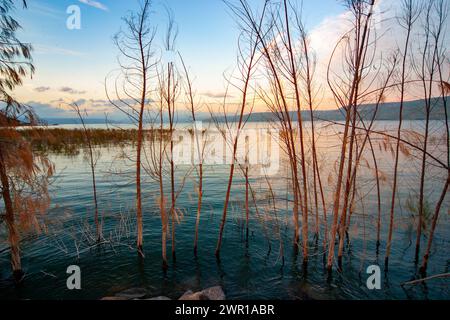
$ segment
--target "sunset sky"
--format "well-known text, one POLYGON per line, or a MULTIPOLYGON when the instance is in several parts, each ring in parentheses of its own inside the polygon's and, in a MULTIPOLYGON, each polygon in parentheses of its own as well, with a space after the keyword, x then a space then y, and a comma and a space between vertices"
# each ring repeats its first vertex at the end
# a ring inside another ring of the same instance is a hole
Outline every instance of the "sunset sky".
MULTIPOLYGON (((112 110, 105 101, 104 84, 105 76, 117 67, 117 51, 113 44, 112 38, 122 25, 121 17, 125 16, 129 10, 137 10, 138 0, 31 0, 27 10, 17 9, 16 15, 23 27, 19 37, 24 41, 29 42, 35 47, 33 58, 36 69, 34 77, 25 81, 24 86, 15 92, 19 99, 35 107, 38 114, 44 117, 62 117, 71 116, 70 112, 61 109, 61 102, 78 101, 93 114, 101 115, 112 110), (81 10, 81 30, 70 30, 66 28, 66 21, 69 16, 66 11, 70 5, 78 5, 81 10)), ((203 101, 214 101, 221 97, 225 89, 223 73, 234 68, 236 60, 236 44, 239 32, 235 21, 223 1, 219 0, 154 0, 153 5, 152 23, 158 26, 160 32, 156 42, 160 42, 167 21, 166 6, 172 10, 179 30, 177 45, 192 73, 197 94, 203 101)), ((346 14, 340 0, 311 1, 305 0, 303 4, 303 11, 306 24, 311 33, 311 41, 318 56, 319 70, 322 56, 325 60, 335 43, 334 35, 345 30, 339 20, 346 14)), ((321 108, 336 108, 326 97, 322 102, 321 108)))

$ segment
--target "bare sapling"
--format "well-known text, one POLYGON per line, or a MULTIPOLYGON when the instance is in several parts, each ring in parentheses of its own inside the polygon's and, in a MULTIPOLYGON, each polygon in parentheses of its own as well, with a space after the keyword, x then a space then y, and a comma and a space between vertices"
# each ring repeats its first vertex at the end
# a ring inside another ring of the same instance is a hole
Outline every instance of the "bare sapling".
MULTIPOLYGON (((442 205, 447 195, 448 197, 448 192, 450 181, 450 129, 447 106, 447 98, 450 91, 450 85, 448 81, 444 81, 443 76, 443 63, 447 60, 445 47, 438 45, 436 52, 436 62, 440 85, 439 84, 445 119, 445 133, 447 162, 447 178, 438 201, 436 205, 432 219, 432 223, 427 242, 426 250, 424 254, 420 271, 423 276, 426 276, 427 269, 433 240, 442 205)), ((441 22, 447 19, 448 8, 442 1, 438 7, 438 15, 441 22)), ((439 36, 436 32, 435 37, 439 36)), ((434 40, 438 42, 438 39, 434 40)))
POLYGON ((186 90, 188 98, 188 103, 191 114, 192 119, 194 126, 194 135, 197 153, 198 169, 198 174, 197 207, 195 228, 194 243, 194 255, 197 256, 198 244, 199 228, 202 208, 203 188, 203 165, 204 151, 203 134, 203 130, 201 130, 200 135, 201 138, 199 140, 199 134, 197 125, 196 110, 196 105, 194 99, 194 94, 192 86, 192 82, 187 68, 181 54, 179 54, 180 60, 181 60, 184 71, 186 90))
POLYGON ((388 236, 385 259, 385 267, 388 266, 391 249, 394 224, 394 217, 397 186, 398 174, 398 169, 401 139, 404 102, 406 89, 407 71, 407 62, 410 43, 411 34, 413 26, 418 17, 417 5, 414 0, 404 0, 402 4, 404 12, 402 16, 398 19, 400 26, 406 30, 406 36, 404 44, 404 48, 401 53, 402 57, 402 66, 401 73, 400 94, 399 121, 397 131, 397 139, 395 153, 394 167, 390 213, 390 218, 388 236))
MULTIPOLYGON (((79 119, 82 125, 86 141, 88 147, 89 163, 91 174, 93 192, 94 210, 94 221, 96 233, 96 241, 99 243, 102 237, 102 224, 99 218, 99 212, 97 196, 96 176, 95 171, 96 171, 97 159, 94 154, 94 148, 92 143, 91 138, 90 130, 86 126, 84 117, 80 108, 76 102, 71 104, 72 109, 76 112, 79 119)), ((87 114, 85 110, 85 116, 87 114)))
MULTIPOLYGON (((342 187, 342 183, 344 179, 344 171, 348 146, 350 137, 350 148, 353 148, 353 144, 356 115, 356 103, 361 79, 361 75, 365 67, 365 61, 369 38, 375 2, 374 0, 367 2, 360 0, 353 0, 348 2, 348 6, 354 17, 354 27, 353 34, 349 36, 354 38, 354 49, 348 53, 348 58, 354 66, 348 95, 341 97, 330 77, 330 69, 331 59, 328 69, 328 80, 329 86, 336 99, 345 109, 345 123, 338 169, 336 186, 333 199, 333 217, 331 235, 329 242, 327 265, 329 273, 332 269, 334 258, 335 240, 338 229, 339 213, 342 187), (351 136, 349 137, 351 121, 353 123, 351 136)), ((351 184, 349 170, 347 168, 346 189, 349 190, 351 184)), ((345 35, 339 42, 334 51, 333 56, 341 43, 345 43, 350 40, 345 35)), ((344 196, 343 214, 347 210, 348 192, 344 196)), ((338 230, 342 239, 344 229, 343 222, 338 230)), ((347 156, 348 162, 348 168, 351 168, 352 154, 347 156)), ((346 220, 341 218, 341 222, 346 220)))
POLYGON ((447 14, 447 10, 444 0, 433 0, 425 5, 424 14, 424 44, 421 53, 421 62, 418 72, 419 77, 422 83, 424 99, 425 125, 423 143, 423 150, 421 162, 418 214, 417 229, 415 249, 415 262, 418 263, 422 234, 422 229, 424 221, 424 215, 425 205, 424 201, 427 164, 427 153, 429 145, 430 127, 430 118, 432 107, 432 100, 436 74, 438 70, 439 51, 443 36, 447 14))
POLYGON ((150 86, 156 64, 154 57, 153 42, 156 31, 149 23, 149 18, 151 7, 151 0, 143 0, 137 13, 131 12, 128 16, 124 18, 125 28, 114 37, 114 42, 120 54, 118 61, 120 69, 119 73, 112 86, 112 90, 105 82, 105 91, 110 104, 126 115, 137 127, 136 157, 135 164, 136 199, 136 245, 139 255, 143 258, 143 219, 142 196, 142 180, 141 175, 142 169, 144 134, 144 118, 145 112, 149 105, 151 91, 150 86))
MULTIPOLYGON (((251 79, 255 66, 258 61, 257 56, 259 40, 254 30, 243 30, 242 35, 248 45, 248 51, 247 56, 241 49, 238 61, 242 84, 239 90, 242 96, 239 111, 239 117, 236 132, 232 146, 231 164, 228 178, 227 189, 223 209, 222 217, 219 230, 219 235, 215 252, 216 257, 219 258, 223 237, 224 228, 226 223, 227 214, 233 181, 234 172, 235 170, 237 149, 240 135, 242 131, 244 123, 244 116, 247 106, 251 79)), ((261 29, 262 19, 261 20, 257 30, 261 29)))

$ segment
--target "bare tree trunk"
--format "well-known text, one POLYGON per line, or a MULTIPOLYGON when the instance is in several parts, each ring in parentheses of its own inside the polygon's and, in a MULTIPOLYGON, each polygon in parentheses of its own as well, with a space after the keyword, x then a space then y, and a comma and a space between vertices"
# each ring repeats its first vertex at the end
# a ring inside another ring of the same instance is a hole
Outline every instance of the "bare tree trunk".
POLYGON ((196 222, 195 229, 194 250, 194 254, 197 255, 198 241, 198 237, 200 220, 202 207, 203 186, 203 164, 199 163, 199 187, 198 194, 197 209, 196 222))
POLYGON ((291 38, 291 34, 289 24, 289 20, 287 0, 284 0, 284 9, 287 37, 288 41, 287 46, 288 49, 292 76, 292 82, 294 86, 295 94, 295 99, 297 112, 299 131, 302 175, 303 189, 299 197, 304 197, 299 200, 303 203, 302 210, 302 218, 303 260, 305 264, 308 260, 308 193, 305 154, 304 141, 303 122, 301 113, 300 98, 297 76, 297 69, 294 60, 294 53, 291 38))
POLYGON ((256 51, 255 49, 250 59, 249 66, 245 80, 243 92, 242 97, 242 101, 239 120, 236 137, 235 137, 233 145, 232 160, 228 179, 227 190, 224 205, 221 223, 219 231, 219 236, 216 248, 215 254, 218 258, 220 256, 220 252, 223 235, 224 228, 226 221, 227 213, 233 180, 237 150, 238 140, 242 127, 244 112, 247 101, 247 92, 250 80, 253 62, 254 54, 256 51))
POLYGON ((346 220, 348 208, 349 198, 351 192, 352 186, 352 172, 353 152, 355 139, 356 129, 356 104, 352 105, 353 111, 352 122, 353 124, 350 136, 348 161, 347 166, 347 174, 345 190, 344 195, 344 199, 339 228, 339 236, 338 259, 338 263, 341 268, 344 243, 345 234, 346 226, 346 220))
POLYGON ((377 249, 376 250, 378 255, 378 250, 380 245, 381 231, 381 198, 380 181, 379 174, 378 161, 377 161, 374 149, 373 144, 370 138, 369 137, 369 142, 371 150, 372 157, 374 162, 375 172, 376 177, 377 199, 377 241, 376 245, 377 249))
POLYGON ((93 193, 95 209, 94 219, 96 228, 96 234, 97 242, 100 242, 102 235, 101 225, 99 221, 98 203, 97 196, 96 178, 95 171, 95 167, 93 157, 93 152, 91 142, 89 141, 88 143, 89 147, 90 161, 91 173, 92 179, 93 193))
MULTIPOLYGON (((216 257, 220 257, 220 252, 223 235, 223 232, 226 221, 227 212, 230 195, 232 183, 233 181, 234 169, 235 165, 234 162, 234 156, 232 162, 229 175, 227 189, 224 206, 221 223, 219 231, 219 236, 215 252, 216 257)), ((237 143, 233 144, 235 145, 233 151, 233 155, 235 155, 235 152, 237 143)))
POLYGON ((163 129, 164 131, 163 124, 163 109, 161 104, 160 117, 160 125, 159 148, 159 155, 158 162, 159 160, 158 170, 158 174, 160 193, 160 209, 162 228, 162 251, 163 267, 164 269, 168 267, 167 258, 167 235, 168 219, 166 214, 165 205, 165 197, 163 181, 163 154, 164 156, 163 147, 163 129))
POLYGON ((416 244, 415 255, 415 261, 417 261, 419 256, 420 248, 421 238, 424 210, 424 190, 425 186, 426 164, 426 153, 428 145, 429 127, 429 111, 426 111, 427 115, 426 116, 425 132, 424 145, 424 151, 422 159, 421 170, 420 182, 419 201, 418 223, 417 230, 416 244))
POLYGON ((421 265, 420 272, 425 275, 427 269, 429 257, 435 230, 439 216, 442 204, 445 198, 446 197, 450 182, 450 173, 447 178, 447 180, 440 197, 435 209, 434 215, 433 216, 431 230, 428 239, 427 246, 425 254, 423 258, 422 267, 421 265))
POLYGON ((149 70, 156 65, 151 62, 153 56, 152 45, 156 30, 148 24, 151 0, 144 0, 137 14, 131 13, 123 19, 125 23, 125 27, 124 31, 120 31, 114 38, 115 45, 119 49, 121 56, 126 62, 118 61, 121 73, 122 83, 118 85, 119 77, 116 81, 114 86, 115 92, 115 98, 111 98, 108 92, 108 88, 105 83, 105 92, 110 103, 120 111, 126 114, 130 119, 136 123, 138 127, 136 149, 136 161, 135 166, 136 174, 135 178, 136 182, 136 215, 137 235, 136 244, 139 255, 144 258, 143 247, 143 224, 141 175, 142 167, 142 153, 144 138, 143 125, 145 108, 147 101, 149 74, 149 70))
POLYGON ((319 209, 318 186, 319 188, 322 204, 324 223, 325 228, 324 233, 324 250, 326 249, 327 237, 327 217, 326 206, 322 184, 319 165, 317 155, 315 124, 313 105, 313 79, 312 75, 313 73, 314 61, 311 61, 307 36, 305 29, 301 22, 298 22, 301 35, 301 40, 303 44, 303 53, 305 57, 305 68, 306 76, 305 80, 307 95, 307 102, 309 107, 311 127, 311 143, 313 162, 313 183, 314 197, 316 221, 316 229, 315 231, 317 239, 319 237, 320 227, 319 209))
POLYGON ((143 136, 143 122, 142 124, 144 106, 145 105, 141 104, 141 110, 139 118, 139 124, 137 145, 137 149, 136 172, 136 203, 137 225, 137 248, 140 254, 143 255, 142 248, 143 250, 143 230, 142 207, 141 184, 141 156, 143 136))
POLYGON ((327 210, 322 182, 320 175, 320 170, 319 172, 318 164, 316 164, 316 169, 317 173, 318 181, 321 197, 322 204, 323 210, 323 223, 324 227, 323 246, 324 252, 326 252, 326 250, 328 242, 328 227, 327 210))
MULTIPOLYGON (((345 235, 347 239, 348 243, 350 241, 349 238, 349 233, 348 233, 351 222, 352 214, 353 216, 355 205, 356 189, 358 161, 356 159, 354 167, 354 171, 352 175, 352 180, 351 185, 352 183, 351 190, 351 194, 352 192, 348 213, 347 220, 345 224, 345 235)), ((358 154, 358 145, 356 142, 356 154, 358 154)))
MULTIPOLYGON (((420 271, 424 277, 426 274, 427 267, 433 239, 441 207, 444 200, 447 195, 448 190, 450 182, 450 169, 447 169, 447 180, 435 209, 435 211, 432 220, 432 224, 428 240, 426 251, 424 255, 422 265, 420 271)), ((447 166, 450 167, 450 129, 448 116, 447 105, 448 83, 444 83, 443 79, 442 68, 442 62, 440 56, 439 49, 437 49, 436 55, 437 69, 439 77, 440 87, 441 91, 441 95, 445 117, 446 140, 447 158, 447 166)))
POLYGON ((203 189, 203 159, 204 155, 203 138, 203 131, 199 134, 201 134, 202 143, 200 144, 197 131, 198 130, 197 125, 196 113, 195 111, 194 94, 192 88, 192 83, 189 74, 188 70, 185 64, 181 54, 179 54, 180 59, 184 70, 187 84, 187 92, 189 100, 191 114, 194 125, 194 136, 197 147, 199 165, 198 166, 198 175, 199 173, 198 181, 199 185, 198 188, 198 192, 197 209, 195 229, 194 244, 194 255, 197 256, 198 244, 199 229, 201 214, 202 207, 203 189))
POLYGON ((415 261, 417 264, 419 257, 421 240, 424 209, 424 199, 425 185, 426 167, 428 144, 431 107, 432 92, 436 63, 439 58, 437 56, 439 48, 439 38, 442 31, 443 21, 443 12, 439 12, 439 7, 435 7, 435 3, 433 1, 426 5, 425 34, 425 43, 422 55, 421 78, 424 92, 425 108, 426 117, 422 159, 420 179, 420 183, 418 216, 419 220, 418 221, 415 252, 415 261), (439 20, 440 24, 437 30, 431 31, 432 21, 431 13, 433 9, 438 9, 438 13, 441 15, 439 20), (433 51, 431 55, 428 50, 430 50, 429 45, 431 42, 430 37, 434 37, 434 41, 433 51), (427 60, 431 57, 431 61, 427 60), (427 63, 431 63, 431 65, 427 65, 427 63))
MULTIPOLYGON (((251 44, 249 59, 243 63, 241 72, 243 77, 242 100, 240 107, 240 113, 236 136, 234 139, 230 171, 229 173, 227 189, 219 232, 219 235, 216 247, 215 254, 218 259, 220 256, 220 252, 223 236, 224 228, 226 223, 227 213, 229 202, 234 173, 238 142, 239 136, 244 123, 244 113, 247 103, 247 98, 250 82, 255 61, 255 58, 260 38, 259 34, 267 3, 266 2, 259 26, 254 25, 255 30, 254 31, 257 35, 257 39, 252 39, 253 33, 250 36, 249 43, 251 44)), ((244 59, 246 57, 240 57, 244 59)))
POLYGON ((406 71, 406 65, 408 53, 410 39, 413 21, 414 19, 413 15, 412 0, 407 3, 405 2, 406 6, 407 4, 406 11, 407 33, 403 55, 402 69, 401 82, 401 95, 400 102, 399 119, 399 123, 397 131, 397 140, 395 157, 394 166, 394 178, 393 183, 391 203, 390 214, 390 220, 388 238, 385 260, 385 266, 388 267, 394 225, 394 215, 395 205, 397 186, 398 170, 399 156, 400 144, 403 116, 403 111, 405 91, 406 71))
MULTIPOLYGON (((175 212, 176 208, 175 189, 175 169, 173 157, 174 144, 173 141, 174 121, 175 111, 173 103, 174 103, 174 98, 172 90, 171 84, 173 73, 173 66, 170 62, 168 65, 168 75, 167 94, 167 98, 169 117, 170 144, 170 169, 171 191, 171 222, 172 244, 171 249, 174 260, 176 256, 176 244, 175 240, 176 226, 176 221, 175 212)), ((175 80, 173 78, 173 83, 175 80)), ((173 84, 175 87, 175 83, 173 84)))
POLYGON ((249 233, 249 188, 248 169, 248 164, 247 162, 245 169, 245 204, 246 222, 246 241, 248 241, 249 233))
POLYGON ((347 112, 342 145, 341 150, 340 163, 338 171, 338 179, 334 196, 333 219, 332 224, 331 235, 329 245, 329 249, 327 263, 327 267, 330 272, 333 264, 334 256, 334 250, 338 224, 339 215, 340 197, 342 185, 342 181, 344 166, 346 152, 347 146, 347 142, 349 127, 350 112, 348 108, 347 112))
MULTIPOLYGON (((137 229, 137 248, 141 256, 143 256, 143 228, 142 205, 141 182, 141 158, 143 139, 143 120, 146 100, 147 86, 147 68, 145 60, 146 60, 145 56, 144 47, 142 36, 142 30, 139 34, 139 48, 141 57, 142 71, 142 93, 140 102, 140 106, 138 122, 137 152, 136 169, 136 187, 137 229)), ((141 22, 141 27, 143 26, 144 20, 142 17, 141 22)))
POLYGON ((23 276, 23 272, 21 266, 21 261, 19 243, 19 236, 18 232, 16 228, 15 220, 14 211, 12 200, 10 192, 10 186, 8 178, 6 171, 6 165, 4 159, 3 153, 0 147, 0 178, 2 186, 2 195, 5 206, 5 221, 7 226, 8 232, 8 241, 10 246, 11 260, 11 265, 14 277, 16 281, 20 281, 23 276))
MULTIPOLYGON (((348 99, 348 103, 346 113, 346 117, 340 158, 339 163, 338 176, 336 188, 334 195, 333 220, 328 256, 327 267, 328 271, 330 272, 332 268, 334 257, 335 242, 338 226, 341 193, 345 162, 346 157, 349 131, 352 114, 351 115, 352 108, 356 108, 357 94, 359 85, 361 80, 360 77, 361 70, 364 65, 364 53, 369 35, 370 23, 373 13, 373 8, 375 4, 375 0, 368 2, 369 10, 365 19, 364 27, 362 29, 361 20, 362 12, 357 12, 356 35, 357 35, 354 61, 355 65, 353 78, 348 99), (361 35, 361 30, 363 31, 361 35)), ((349 167, 351 163, 351 158, 349 155, 349 167)), ((354 122, 352 127, 356 127, 356 123, 354 122)), ((357 118, 353 114, 353 119, 357 118)))
POLYGON ((94 207, 95 212, 94 213, 94 221, 96 229, 96 236, 97 242, 100 242, 102 236, 101 225, 99 221, 98 206, 97 194, 96 181, 95 168, 96 164, 94 159, 92 143, 90 133, 86 126, 84 119, 79 107, 75 102, 71 105, 77 114, 82 124, 85 135, 86 141, 88 145, 91 174, 93 191, 94 207))

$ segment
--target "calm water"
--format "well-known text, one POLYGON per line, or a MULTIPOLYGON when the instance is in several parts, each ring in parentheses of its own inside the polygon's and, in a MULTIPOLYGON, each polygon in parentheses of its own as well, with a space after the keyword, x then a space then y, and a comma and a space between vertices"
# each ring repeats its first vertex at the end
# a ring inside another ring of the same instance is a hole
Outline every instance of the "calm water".
MULTIPOLYGON (((268 177, 276 199, 274 206, 266 179, 256 165, 250 168, 250 179, 258 207, 257 213, 251 201, 250 235, 247 243, 245 238, 244 180, 240 170, 236 172, 220 261, 216 260, 214 253, 222 211, 229 167, 225 164, 212 164, 205 167, 203 209, 200 229, 198 259, 193 256, 193 240, 197 200, 195 189, 196 173, 183 180, 189 166, 179 165, 177 169, 177 186, 185 184, 177 202, 180 212, 180 221, 176 229, 176 261, 172 260, 170 238, 168 242, 169 269, 162 271, 161 248, 161 222, 157 205, 158 184, 147 175, 144 180, 144 247, 145 259, 140 259, 134 249, 135 229, 133 214, 134 194, 132 161, 119 155, 133 156, 133 147, 107 147, 98 148, 101 155, 97 165, 99 204, 104 221, 104 236, 113 243, 90 249, 85 239, 87 229, 92 227, 93 208, 89 164, 82 150, 77 156, 52 155, 51 159, 56 163, 57 174, 51 188, 52 207, 45 217, 48 231, 39 235, 26 235, 21 247, 26 278, 21 287, 15 287, 10 280, 9 257, 7 253, 0 254, 0 299, 97 299, 133 287, 145 287, 151 296, 165 295, 175 299, 189 289, 194 290, 221 284, 229 299, 449 299, 449 280, 443 279, 430 280, 426 285, 402 287, 400 283, 413 279, 416 273, 414 258, 415 229, 410 204, 417 200, 419 162, 414 153, 401 159, 400 185, 396 211, 396 225, 389 272, 382 275, 382 290, 369 291, 366 286, 366 268, 374 263, 383 266, 388 223, 390 186, 393 157, 381 140, 375 142, 379 167, 383 171, 382 198, 382 241, 378 256, 376 252, 376 191, 373 176, 373 167, 368 153, 358 180, 357 203, 350 230, 350 242, 346 249, 342 274, 334 271, 332 278, 328 277, 323 264, 323 250, 320 237, 318 242, 313 239, 314 217, 310 216, 310 261, 307 270, 303 269, 301 255, 297 256, 292 248, 293 226, 289 199, 286 156, 280 151, 278 172, 268 177), (82 291, 70 291, 66 289, 66 268, 72 264, 80 265, 82 272, 82 291)), ((443 207, 434 240, 429 269, 429 275, 449 272, 450 245, 449 202, 448 196, 443 207)), ((336 127, 322 128, 318 144, 323 179, 329 200, 334 183, 333 175, 339 142, 337 134, 343 128, 336 127)), ((442 187, 443 171, 430 165, 427 174, 426 199, 432 209, 442 187)), ((443 160, 442 127, 435 121, 433 134, 435 138, 431 151, 443 160)), ((406 127, 420 131, 423 123, 410 121, 406 127)), ((379 122, 376 128, 395 128, 395 123, 379 122)), ((264 128, 267 124, 253 124, 251 128, 264 128)), ((166 193, 170 190, 169 180, 165 179, 166 193)), ((2 235, 0 249, 7 246, 2 235)))

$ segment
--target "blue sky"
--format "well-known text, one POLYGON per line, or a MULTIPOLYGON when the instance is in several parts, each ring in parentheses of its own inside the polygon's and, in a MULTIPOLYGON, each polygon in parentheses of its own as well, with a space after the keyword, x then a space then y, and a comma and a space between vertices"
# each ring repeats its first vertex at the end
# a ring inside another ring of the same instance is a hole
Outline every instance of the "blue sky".
MULTIPOLYGON (((106 75, 117 66, 116 62, 117 52, 113 45, 112 38, 122 25, 121 17, 125 16, 127 12, 138 8, 139 0, 29 0, 28 10, 17 9, 16 15, 23 27, 20 36, 23 41, 32 43, 35 48, 34 61, 37 71, 32 80, 27 80, 22 88, 18 89, 18 95, 21 100, 39 105, 41 113, 54 113, 56 117, 64 114, 51 108, 58 105, 58 100, 98 100, 105 99, 103 85, 106 75), (78 5, 81 10, 81 30, 68 30, 65 25, 69 15, 65 12, 70 5, 78 5)), ((152 21, 161 32, 158 36, 160 41, 167 19, 165 7, 169 7, 173 11, 174 17, 179 29, 177 48, 182 54, 192 73, 198 93, 206 96, 218 94, 224 90, 223 72, 233 69, 236 59, 236 42, 239 34, 236 23, 222 0, 154 0, 153 7, 152 21)), ((324 21, 342 13, 344 9, 339 0, 324 0, 320 1, 304 0, 303 5, 304 18, 309 29, 314 29, 324 21)), ((253 0, 254 4, 261 3, 261 0, 253 0)), ((97 113, 102 113, 103 109, 99 107, 97 113)))

